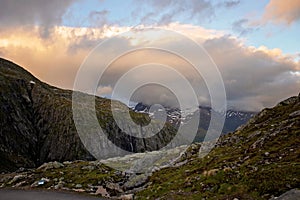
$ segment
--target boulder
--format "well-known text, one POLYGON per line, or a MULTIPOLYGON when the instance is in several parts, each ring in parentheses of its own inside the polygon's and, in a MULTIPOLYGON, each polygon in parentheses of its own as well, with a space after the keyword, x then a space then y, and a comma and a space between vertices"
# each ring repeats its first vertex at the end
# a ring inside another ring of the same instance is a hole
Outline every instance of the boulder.
POLYGON ((300 190, 296 189, 293 189, 283 194, 278 197, 274 197, 269 200, 272 200, 295 200, 300 199, 300 190))
POLYGON ((56 161, 53 162, 45 163, 41 165, 41 166, 37 168, 37 170, 41 170, 45 171, 51 169, 56 169, 64 167, 65 166, 61 163, 56 161))

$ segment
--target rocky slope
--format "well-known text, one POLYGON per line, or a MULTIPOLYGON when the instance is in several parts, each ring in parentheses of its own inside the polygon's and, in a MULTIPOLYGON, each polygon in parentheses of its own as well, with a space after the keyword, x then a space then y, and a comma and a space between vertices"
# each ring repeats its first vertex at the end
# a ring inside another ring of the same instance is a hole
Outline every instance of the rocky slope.
POLYGON ((188 199, 267 199, 278 196, 291 189, 300 187, 300 151, 299 147, 300 143, 300 93, 299 96, 293 97, 283 101, 273 108, 267 108, 262 111, 236 132, 224 136, 220 138, 216 146, 207 156, 200 158, 198 152, 201 144, 193 146, 186 152, 181 161, 187 162, 179 167, 166 168, 154 173, 150 178, 148 187, 137 194, 137 199, 179 199, 183 198, 188 199))
MULTIPOLYGON (((78 135, 73 121, 72 110, 72 91, 68 90, 63 90, 49 85, 40 81, 24 69, 9 61, 0 58, 0 157, 1 161, 0 166, 0 171, 12 171, 22 167, 30 168, 38 166, 45 162, 51 161, 80 160, 93 160, 94 158, 86 149, 83 145, 78 135)), ((175 130, 166 124, 159 133, 157 139, 154 144, 149 141, 144 141, 135 137, 130 137, 122 132, 117 125, 112 116, 111 109, 111 101, 107 99, 96 97, 95 102, 96 112, 99 123, 109 138, 126 150, 137 152, 153 150, 158 146, 162 146, 170 140, 175 130)), ((130 111, 130 114, 134 121, 142 126, 149 123, 149 117, 143 114, 137 113, 130 111)), ((86 96, 86 94, 80 94, 86 96)))
POLYGON ((156 151, 145 153, 132 154, 117 158, 117 157, 104 160, 90 161, 66 161, 62 163, 56 161, 43 164, 37 168, 33 169, 27 169, 21 168, 12 173, 0 174, 0 188, 31 189, 46 189, 78 192, 93 195, 121 199, 133 199, 135 192, 140 190, 146 186, 150 175, 155 171, 173 165, 172 159, 176 158, 180 158, 180 154, 186 146, 182 146, 167 151, 167 155, 162 151, 156 151), (135 160, 152 155, 157 156, 159 153, 165 155, 159 160, 157 160, 151 168, 149 173, 134 173, 130 171, 130 165, 134 159, 135 160), (122 165, 122 171, 114 169, 108 166, 118 166, 119 169, 122 165))
MULTIPOLYGON (((155 164, 149 174, 137 174, 126 172, 127 165, 134 159, 149 156, 149 153, 139 154, 134 154, 123 157, 97 161, 79 161, 59 163, 58 162, 46 163, 36 169, 21 171, 0 175, 0 187, 31 188, 45 188, 59 190, 61 189, 87 193, 93 195, 97 195, 122 199, 222 199, 246 200, 275 199, 299 199, 300 178, 300 151, 299 147, 300 141, 300 93, 299 96, 290 98, 280 103, 273 108, 267 108, 262 111, 237 131, 221 137, 218 141, 216 147, 207 155, 203 157, 199 155, 199 149, 211 143, 201 143, 193 144, 187 149, 183 146, 168 150, 167 154, 155 164), (117 171, 102 164, 104 163, 110 165, 123 165, 125 171, 117 171)), ((150 155, 165 153, 160 151, 150 153, 150 155)))

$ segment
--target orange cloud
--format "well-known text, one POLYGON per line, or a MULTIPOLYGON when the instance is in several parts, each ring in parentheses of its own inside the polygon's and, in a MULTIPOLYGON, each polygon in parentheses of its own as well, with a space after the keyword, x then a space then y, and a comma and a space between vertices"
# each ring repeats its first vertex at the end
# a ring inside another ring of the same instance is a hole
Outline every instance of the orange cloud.
POLYGON ((300 19, 300 1, 298 0, 271 0, 267 5, 262 19, 264 23, 268 22, 272 22, 276 24, 283 23, 290 25, 291 24, 295 21, 300 19))
MULTIPOLYGON (((284 55, 280 49, 269 49, 263 46, 257 48, 246 46, 242 40, 227 35, 221 32, 190 25, 174 23, 163 27, 183 33, 203 45, 217 65, 222 74, 228 95, 228 103, 243 109, 255 110, 274 105, 278 100, 299 93, 299 74, 300 64, 288 55, 284 55)), ((0 53, 3 57, 14 61, 27 69, 40 79, 53 85, 71 89, 77 72, 84 59, 95 46, 105 39, 130 29, 130 27, 112 27, 106 26, 100 29, 65 27, 54 27, 49 38, 40 38, 39 27, 29 29, 23 28, 7 29, 0 32, 0 53)), ((206 88, 202 86, 193 69, 188 63, 167 53, 149 50, 147 51, 138 51, 120 58, 113 62, 103 78, 103 85, 97 89, 98 94, 109 96, 114 86, 112 81, 116 81, 128 69, 139 64, 156 62, 171 66, 178 71, 199 88, 201 102, 206 102, 206 88)), ((129 45, 134 46, 146 40, 146 38, 137 37, 119 38, 111 49, 107 49, 106 54, 117 48, 123 48, 129 45)), ((154 71, 146 73, 137 74, 137 79, 152 76, 176 82, 175 77, 154 71)), ((187 50, 184 41, 178 41, 171 37, 164 37, 158 41, 167 47, 175 45, 187 50)), ((151 89, 146 92, 149 96, 143 95, 138 100, 145 101, 158 96, 162 92, 151 89)), ((96 60, 101 62, 107 55, 101 54, 96 60)), ((190 51, 191 56, 199 56, 199 52, 190 51)), ((164 101, 174 97, 169 97, 162 96, 164 101)), ((98 76, 95 72, 91 70, 91 76, 98 76)))
POLYGON ((62 26, 54 27, 51 34, 51 37, 43 38, 40 35, 40 29, 37 27, 25 28, 14 28, 5 30, 0 32, 0 50, 1 56, 14 62, 24 67, 41 80, 56 86, 71 89, 78 69, 80 65, 91 49, 97 44, 96 42, 126 30, 118 27, 107 27, 105 26, 101 29, 64 27, 62 26), (91 41, 91 44, 84 46, 80 44, 82 40, 87 41, 91 41), (71 46, 76 46, 76 45, 80 46, 75 50, 71 52, 71 46))
MULTIPOLYGON (((32 27, 9 28, 0 32, 0 55, 5 58, 13 61, 24 67, 40 79, 55 86, 71 89, 78 69, 80 65, 91 50, 100 42, 106 38, 108 38, 131 29, 131 27, 105 26, 101 28, 82 28, 59 26, 53 27, 50 37, 44 38, 40 35, 40 26, 36 26, 32 27)), ((221 32, 214 31, 191 25, 182 25, 177 23, 173 23, 168 26, 161 27, 184 33, 199 40, 210 39, 221 35, 221 32)), ((129 42, 141 42, 143 41, 131 39, 130 37, 129 42)), ((144 26, 139 27, 144 29, 144 26)))
POLYGON ((108 86, 99 86, 97 90, 97 94, 101 96, 102 94, 102 96, 106 95, 111 94, 112 90, 113 90, 112 87, 108 86))

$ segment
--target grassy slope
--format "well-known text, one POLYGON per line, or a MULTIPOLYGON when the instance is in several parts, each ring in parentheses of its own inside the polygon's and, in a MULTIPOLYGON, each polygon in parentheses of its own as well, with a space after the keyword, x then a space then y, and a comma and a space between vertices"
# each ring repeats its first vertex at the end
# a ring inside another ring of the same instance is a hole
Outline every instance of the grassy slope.
MULTIPOLYGON (((73 121, 72 104, 72 95, 73 91, 60 89, 49 85, 40 81, 21 67, 9 61, 0 58, 0 159, 1 157, 0 171, 13 171, 20 167, 35 167, 45 162, 52 161, 79 160, 77 159, 89 160, 94 159, 82 144, 73 121)), ((148 143, 144 148, 142 141, 132 140, 124 134, 122 135, 112 116, 111 109, 111 100, 103 98, 95 97, 95 105, 98 119, 100 124, 110 137, 116 140, 126 148, 132 142, 137 151, 148 150, 155 147, 154 144, 148 143)), ((170 125, 166 125, 161 132, 161 137, 157 139, 163 144, 170 139, 170 133, 175 132, 170 125)), ((130 112, 132 119, 139 124, 144 125, 149 122, 149 117, 144 114, 132 112, 130 112)), ((119 104, 125 106, 121 102, 116 102, 119 104)), ((81 95, 88 96, 86 93, 81 95)))
POLYGON ((137 199, 154 199, 160 197, 160 199, 225 199, 268 199, 273 195, 277 196, 290 189, 300 187, 300 116, 292 117, 288 115, 300 109, 299 97, 294 97, 281 103, 272 109, 265 109, 240 130, 225 136, 220 139, 217 146, 209 154, 203 158, 198 158, 196 153, 188 157, 188 163, 180 167, 164 169, 155 173, 150 179, 151 184, 144 190, 137 194, 137 199))

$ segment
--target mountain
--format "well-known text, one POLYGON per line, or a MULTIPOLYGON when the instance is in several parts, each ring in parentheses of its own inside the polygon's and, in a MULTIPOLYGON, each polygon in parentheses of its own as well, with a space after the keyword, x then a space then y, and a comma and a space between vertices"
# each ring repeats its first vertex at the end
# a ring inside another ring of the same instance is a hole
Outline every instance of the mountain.
POLYGON ((258 113, 255 112, 245 111, 227 110, 226 115, 223 131, 223 133, 227 133, 235 131, 238 128, 243 125, 247 123, 249 119, 250 119, 258 113))
MULTIPOLYGON (((0 167, 0 171, 12 171, 22 167, 35 167, 45 162, 52 161, 79 160, 93 160, 94 158, 87 150, 80 139, 73 121, 72 108, 72 97, 73 91, 60 89, 47 84, 39 80, 21 67, 7 60, 0 58, 0 158, 1 162, 0 167)), ((109 139, 123 149, 133 152, 152 151, 168 143, 173 137, 172 133, 177 132, 170 125, 166 124, 160 132, 156 135, 155 141, 145 140, 125 134, 118 126, 114 120, 111 111, 111 100, 103 98, 95 97, 95 105, 97 118, 101 127, 109 139)), ((147 132, 141 127, 150 122, 147 115, 130 111, 130 115, 136 123, 140 124, 142 131, 147 132)), ((84 98, 89 96, 89 95, 76 92, 84 98)), ((83 112, 88 109, 89 105, 83 105, 83 112)), ((113 101, 121 107, 126 106, 119 102, 113 101)), ((101 148, 105 149, 103 142, 99 142, 101 148)), ((86 132, 91 132, 94 130, 86 130, 86 132)))
POLYGON ((279 196, 285 192, 296 188, 300 188, 300 113, 300 95, 289 98, 281 102, 273 108, 267 108, 263 110, 250 120, 238 130, 223 136, 219 139, 214 149, 207 155, 203 157, 199 155, 199 148, 203 145, 209 145, 209 143, 195 144, 190 147, 179 161, 172 167, 162 169, 154 173, 149 179, 145 189, 137 193, 137 199, 205 199, 247 199, 251 200, 268 199, 279 196))
MULTIPOLYGON (((165 107, 165 111, 167 116, 167 121, 175 127, 179 127, 180 123, 185 124, 191 119, 196 112, 200 113, 199 129, 194 142, 199 142, 203 141, 205 135, 209 125, 211 117, 211 112, 215 112, 209 107, 200 106, 198 110, 188 113, 184 113, 187 115, 184 117, 182 117, 182 112, 179 108, 175 108, 165 107)), ((225 118, 224 126, 222 132, 224 134, 235 131, 239 127, 244 124, 252 117, 256 114, 255 112, 231 110, 227 110, 225 118)), ((132 109, 137 112, 144 113, 152 115, 149 111, 151 106, 140 102, 132 109)))
POLYGON ((186 147, 182 146, 167 150, 164 154, 163 150, 129 155, 104 160, 94 161, 53 162, 45 163, 36 169, 22 170, 12 173, 0 174, 0 187, 29 188, 38 188, 73 191, 118 199, 181 199, 246 200, 290 200, 299 199, 300 193, 300 151, 299 147, 300 141, 300 95, 281 102, 273 108, 266 108, 252 118, 244 125, 235 132, 221 136, 217 142, 214 149, 206 155, 199 154, 199 148, 212 145, 211 142, 199 143, 194 143, 185 151, 186 147), (134 160, 144 158, 143 163, 148 161, 153 162, 152 173, 140 174, 118 171, 103 164, 127 167, 132 162, 136 164, 134 160), (157 153, 158 157, 151 157, 157 153))
MULTIPOLYGON (((167 117, 167 121, 173 125, 174 126, 178 126, 182 120, 181 117, 181 113, 180 109, 176 108, 166 107, 164 107, 167 117)), ((151 105, 148 105, 141 102, 138 102, 133 108, 133 110, 140 113, 144 113, 148 115, 153 116, 153 113, 150 112, 150 109, 151 105)), ((164 110, 157 110, 158 112, 162 112, 164 110)))

